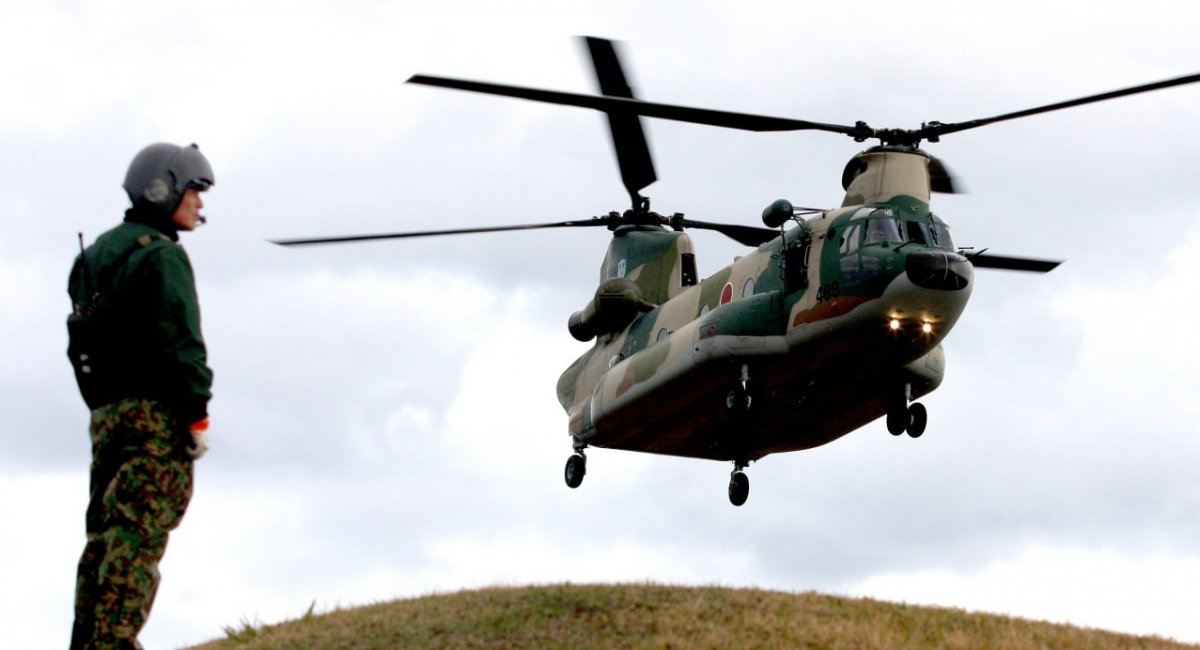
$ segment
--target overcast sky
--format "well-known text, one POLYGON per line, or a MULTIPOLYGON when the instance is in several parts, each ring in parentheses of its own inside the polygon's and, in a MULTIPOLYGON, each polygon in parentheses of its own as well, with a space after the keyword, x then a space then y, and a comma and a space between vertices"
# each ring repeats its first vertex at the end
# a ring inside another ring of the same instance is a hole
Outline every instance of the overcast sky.
MULTIPOLYGON (((1200 642, 1200 481, 1200 349, 1196 345, 1200 217, 1195 198, 1198 87, 1174 89, 960 133, 926 146, 960 175, 970 193, 935 197, 934 210, 952 224, 959 244, 1068 262, 1046 276, 980 271, 970 307, 946 342, 947 382, 927 399, 930 425, 923 439, 893 438, 880 421, 818 450, 767 457, 749 468, 752 495, 741 509, 727 503, 728 464, 592 449, 585 485, 570 491, 561 476, 571 446, 554 389, 558 374, 587 348, 566 333, 567 316, 591 298, 608 234, 590 229, 290 250, 266 243, 271 238, 580 219, 623 208, 627 202, 599 113, 403 84, 415 72, 590 92, 593 82, 577 34, 620 38, 630 80, 644 99, 837 123, 895 127, 972 119, 1200 71, 1199 10, 1193 2, 1010 2, 983 8, 948 2, 391 2, 166 2, 6 2, 0 15, 0 418, 0 630, 13 648, 66 646, 87 495, 87 416, 65 357, 66 276, 82 230, 89 241, 119 220, 127 200, 120 186, 129 159, 148 142, 198 143, 215 168, 216 186, 205 197, 209 224, 183 239, 195 266, 214 380, 210 454, 197 465, 196 497, 161 566, 164 580, 143 642, 167 649, 222 636, 222 629, 405 596, 498 584, 634 581, 810 590, 961 607, 1200 642)), ((656 211, 754 225, 771 200, 830 207, 840 204, 842 165, 864 146, 833 133, 757 134, 647 120, 660 180, 647 190, 656 211)), ((705 231, 693 234, 703 276, 746 250, 705 231)))

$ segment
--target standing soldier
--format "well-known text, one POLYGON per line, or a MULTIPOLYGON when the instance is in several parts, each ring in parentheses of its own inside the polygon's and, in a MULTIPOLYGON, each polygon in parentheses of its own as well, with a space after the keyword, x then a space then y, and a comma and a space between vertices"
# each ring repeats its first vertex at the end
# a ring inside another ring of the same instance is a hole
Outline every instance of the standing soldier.
POLYGON ((192 267, 177 235, 204 222, 200 193, 214 184, 211 166, 196 145, 153 144, 140 151, 131 162, 123 186, 133 203, 121 224, 101 235, 73 264, 68 289, 75 309, 68 319, 69 354, 82 396, 91 410, 90 433, 92 448, 89 503, 86 514, 87 543, 79 561, 72 648, 141 648, 136 637, 147 620, 159 582, 158 564, 165 552, 169 533, 180 523, 193 492, 193 463, 207 451, 207 410, 213 373, 207 365, 192 267))

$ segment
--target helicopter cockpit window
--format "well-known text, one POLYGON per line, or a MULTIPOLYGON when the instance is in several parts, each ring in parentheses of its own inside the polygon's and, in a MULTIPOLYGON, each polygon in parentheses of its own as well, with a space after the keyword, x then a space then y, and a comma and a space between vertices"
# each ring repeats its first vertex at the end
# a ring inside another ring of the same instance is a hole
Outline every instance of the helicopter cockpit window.
POLYGON ((870 218, 881 218, 883 217, 894 218, 895 214, 893 208, 885 206, 881 207, 875 206, 868 206, 857 209, 851 217, 852 222, 870 218))
POLYGON ((848 229, 842 237, 840 243, 840 252, 843 254, 848 254, 856 252, 859 246, 861 231, 861 224, 856 223, 848 229))
POLYGON ((900 223, 894 218, 889 217, 887 218, 871 218, 867 223, 864 245, 876 244, 883 242, 899 243, 903 241, 903 237, 900 230, 900 223))
POLYGON ((933 245, 939 248, 950 250, 954 250, 955 246, 950 231, 949 227, 946 223, 935 217, 930 229, 930 233, 933 245))
POLYGON ((920 245, 928 245, 928 238, 922 224, 916 221, 904 221, 905 235, 907 240, 920 245))

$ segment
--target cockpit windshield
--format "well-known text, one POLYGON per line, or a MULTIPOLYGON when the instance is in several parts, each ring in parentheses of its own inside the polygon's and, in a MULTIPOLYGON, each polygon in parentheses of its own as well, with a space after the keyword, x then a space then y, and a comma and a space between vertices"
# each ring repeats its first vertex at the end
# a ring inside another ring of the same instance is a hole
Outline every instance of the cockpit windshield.
POLYGON ((873 217, 868 220, 865 236, 864 244, 868 245, 883 242, 887 242, 898 243, 904 241, 901 233, 899 220, 889 216, 880 218, 873 217))
POLYGON ((900 219, 892 208, 884 206, 869 206, 858 209, 851 218, 851 226, 843 240, 842 253, 854 252, 858 249, 859 241, 862 245, 911 243, 923 246, 930 246, 947 250, 956 250, 948 225, 936 215, 929 214, 929 220, 919 219, 900 219))
POLYGON ((862 245, 878 244, 883 242, 898 243, 903 242, 902 224, 891 207, 862 207, 851 218, 852 223, 865 221, 862 245))

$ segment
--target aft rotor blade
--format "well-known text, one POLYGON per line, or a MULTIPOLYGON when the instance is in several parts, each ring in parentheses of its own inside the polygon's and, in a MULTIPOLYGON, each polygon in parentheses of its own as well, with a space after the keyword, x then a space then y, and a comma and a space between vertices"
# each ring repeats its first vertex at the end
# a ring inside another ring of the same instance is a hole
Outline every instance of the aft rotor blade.
POLYGON ((919 130, 922 138, 936 138, 941 135, 952 133, 1000 122, 1093 103, 1192 83, 1200 82, 1200 73, 1175 78, 1131 87, 1060 102, 986 118, 950 124, 933 123, 919 130))
POLYGON ((613 223, 612 217, 596 217, 588 220, 580 220, 549 223, 439 230, 357 235, 294 239, 269 240, 273 243, 282 246, 297 246, 357 242, 409 238, 515 231, 575 227, 607 227, 613 223))
POLYGON ((967 254, 968 259, 976 268, 983 268, 1043 273, 1048 272, 1060 265, 1062 261, 1054 261, 1015 257, 992 255, 980 253, 976 254, 967 254))
MULTIPOLYGON (((640 118, 636 113, 605 111, 623 182, 631 198, 632 204, 636 209, 640 191, 657 180, 654 166, 640 118)), ((590 55, 601 95, 634 99, 633 91, 626 79, 614 42, 594 37, 584 37, 590 55)))
POLYGON ((609 113, 627 113, 663 119, 758 132, 815 130, 839 133, 864 138, 872 137, 873 133, 865 125, 858 127, 724 111, 642 101, 632 98, 588 95, 515 86, 418 74, 409 78, 406 82, 425 85, 518 98, 541 102, 588 108, 609 113))

